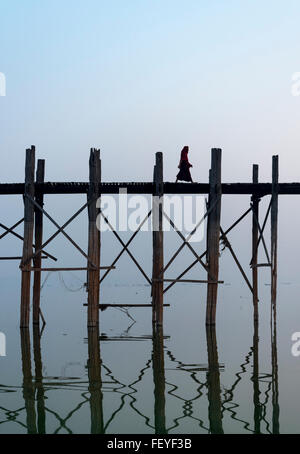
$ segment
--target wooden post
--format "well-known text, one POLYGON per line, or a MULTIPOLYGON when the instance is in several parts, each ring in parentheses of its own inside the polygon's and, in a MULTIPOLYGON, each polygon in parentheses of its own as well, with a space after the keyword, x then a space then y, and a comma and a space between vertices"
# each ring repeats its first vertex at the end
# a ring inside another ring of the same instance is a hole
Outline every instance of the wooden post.
POLYGON ((88 297, 88 327, 97 327, 99 324, 99 313, 100 269, 100 232, 97 227, 96 223, 97 217, 100 211, 96 206, 97 201, 100 196, 100 190, 99 185, 101 181, 101 171, 100 150, 92 149, 91 148, 89 164, 89 179, 88 200, 89 204, 88 208, 89 226, 88 251, 88 256, 90 261, 95 264, 98 269, 93 268, 91 264, 88 261, 88 277, 87 281, 88 297))
MULTIPOLYGON (((219 272, 219 250, 220 228, 221 204, 221 161, 222 149, 212 149, 211 154, 211 161, 209 198, 208 207, 211 211, 208 216, 207 229, 207 250, 208 272, 208 280, 211 280, 211 276, 217 283, 219 272)), ((208 283, 207 288, 207 297, 206 320, 206 325, 214 325, 216 320, 217 290, 218 289, 217 284, 208 283)))
MULTIPOLYGON (((253 298, 254 318, 254 322, 258 322, 259 315, 258 312, 258 270, 257 266, 258 250, 258 224, 257 224, 259 217, 259 197, 253 192, 252 199, 252 276, 253 298)), ((254 164, 252 171, 252 180, 253 184, 257 184, 258 182, 259 169, 258 165, 254 164)))
POLYGON ((163 281, 164 275, 163 271, 164 263, 163 238, 163 156, 162 152, 156 152, 156 163, 154 169, 154 187, 152 215, 153 237, 153 251, 152 294, 153 315, 152 322, 158 325, 163 325, 163 281), (157 278, 157 282, 153 280, 157 278))
POLYGON ((155 327, 154 325, 153 330, 153 342, 152 363, 153 369, 154 391, 154 412, 155 434, 166 434, 165 398, 165 378, 164 355, 164 346, 163 329, 161 326, 155 327))
POLYGON ((20 327, 29 327, 30 309, 30 300, 31 262, 30 258, 32 255, 33 233, 34 225, 34 207, 30 200, 26 196, 34 197, 34 181, 35 159, 35 148, 33 145, 31 148, 26 150, 25 174, 24 207, 24 230, 23 253, 21 265, 22 272, 21 295, 21 308, 20 327), (26 265, 22 264, 26 263, 26 265))
POLYGON ((271 217, 271 302, 275 312, 275 321, 276 319, 276 305, 277 283, 277 243, 278 221, 278 190, 279 192, 278 183, 279 174, 278 167, 278 156, 272 156, 272 194, 271 217))
POLYGON ((208 410, 209 414, 210 434, 223 434, 222 415, 222 409, 220 380, 220 376, 217 345, 216 334, 215 326, 206 326, 207 347, 208 357, 208 368, 207 379, 208 395, 209 405, 208 410))
POLYGON ((104 434, 103 408, 103 396, 102 391, 101 368, 100 343, 99 338, 99 327, 88 328, 88 370, 90 399, 91 423, 91 434, 104 434))
MULTIPOLYGON (((35 271, 34 274, 33 297, 33 324, 39 325, 40 315, 40 298, 41 276, 41 271, 35 271)), ((36 252, 41 249, 43 237, 43 213, 39 209, 35 208, 35 250, 36 252)), ((37 166, 36 179, 36 183, 44 183, 45 171, 45 160, 38 160, 37 166)), ((44 203, 44 195, 42 191, 40 191, 35 193, 35 198, 36 201, 42 208, 44 203)), ((42 265, 41 251, 33 260, 33 264, 34 268, 40 269, 42 265)))

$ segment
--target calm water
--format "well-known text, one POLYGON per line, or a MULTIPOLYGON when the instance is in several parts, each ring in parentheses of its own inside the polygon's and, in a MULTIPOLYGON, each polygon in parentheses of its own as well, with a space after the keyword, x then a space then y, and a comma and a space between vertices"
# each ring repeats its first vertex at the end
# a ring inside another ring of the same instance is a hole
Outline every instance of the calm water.
MULTIPOLYGON (((130 309, 129 314, 117 309, 108 309, 101 313, 100 344, 96 332, 86 330, 86 292, 82 286, 85 280, 84 273, 67 273, 44 275, 47 279, 42 290, 42 308, 47 324, 41 337, 35 332, 19 332, 19 320, 20 278, 16 263, 1 264, 2 277, 0 330, 7 336, 7 356, 0 359, 0 433, 156 433, 183 434, 216 432, 233 433, 300 433, 299 417, 300 399, 298 388, 300 377, 300 358, 291 354, 293 332, 300 331, 299 284, 296 265, 286 259, 293 249, 286 238, 280 242, 277 312, 277 330, 270 323, 270 281, 269 270, 260 270, 260 315, 259 332, 252 325, 252 297, 227 251, 222 253, 220 277, 226 281, 219 289, 216 331, 205 331, 206 286, 181 284, 173 287, 166 295, 165 300, 171 307, 165 309, 164 332, 152 333, 150 308, 130 309)), ((124 275, 113 274, 104 283, 102 289, 102 302, 145 303, 150 302, 150 288, 126 258, 124 275)), ((247 236, 243 236, 243 230, 236 238, 240 258, 246 268, 249 264, 250 234, 246 223, 247 236)), ((169 274, 173 277, 194 259, 188 254, 180 260, 175 271, 169 274)), ((107 244, 107 251, 103 251, 105 265, 112 261, 111 246, 107 244), (105 256, 110 252, 110 260, 105 256)), ((140 260, 148 246, 137 243, 136 255, 140 260)), ((195 278, 202 273, 199 266, 190 277, 195 278)), ((150 272, 151 257, 147 263, 144 257, 145 268, 150 272)))

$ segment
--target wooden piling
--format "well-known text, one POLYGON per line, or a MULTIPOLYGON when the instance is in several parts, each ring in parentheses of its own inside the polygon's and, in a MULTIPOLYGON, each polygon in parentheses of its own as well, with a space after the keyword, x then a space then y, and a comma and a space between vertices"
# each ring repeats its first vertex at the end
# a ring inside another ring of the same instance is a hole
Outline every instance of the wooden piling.
POLYGON ((87 198, 89 203, 88 208, 89 227, 88 240, 88 254, 89 260, 98 268, 94 268, 90 262, 88 262, 87 284, 88 296, 88 327, 97 327, 99 324, 99 308, 100 274, 99 270, 100 264, 100 230, 98 230, 96 223, 97 217, 100 211, 96 206, 97 201, 100 196, 101 170, 100 150, 92 149, 91 148, 89 164, 89 186, 87 198))
MULTIPOLYGON (((279 176, 278 165, 278 155, 272 157, 272 193, 271 216, 271 302, 274 310, 276 306, 277 286, 277 243, 278 221, 278 194, 279 190, 278 181, 279 176)), ((275 311, 275 320, 276 318, 276 309, 275 311)))
MULTIPOLYGON (((41 271, 34 271, 33 300, 33 324, 39 325, 40 315, 40 298, 41 276, 41 271)), ((43 212, 35 207, 35 252, 40 251, 42 246, 43 234, 43 212)), ((37 166, 36 179, 36 183, 44 183, 45 171, 45 160, 38 160, 37 166)), ((33 258, 33 266, 38 269, 41 268, 42 260, 41 251, 33 258)), ((35 197, 36 202, 42 207, 44 203, 44 196, 42 192, 36 192, 35 197)))
MULTIPOLYGON (((214 148, 211 152, 211 165, 209 187, 209 194, 208 209, 211 210, 208 216, 207 229, 207 250, 208 280, 211 280, 211 276, 217 283, 219 272, 219 250, 220 228, 221 204, 221 197, 222 193, 221 186, 221 162, 222 150, 214 148)), ((206 320, 206 325, 214 325, 216 320, 217 291, 218 287, 217 284, 208 283, 207 288, 207 297, 206 320)))
POLYGON ((154 182, 153 205, 152 213, 153 219, 153 261, 152 284, 152 296, 153 314, 152 321, 157 325, 163 325, 163 281, 164 275, 163 271, 164 265, 163 236, 163 156, 162 152, 156 152, 156 163, 154 169, 154 182))
MULTIPOLYGON (((259 204, 259 198, 257 195, 253 194, 251 199, 252 203, 252 263, 252 278, 253 298, 254 318, 254 322, 258 322, 258 271, 257 267, 258 249, 258 234, 259 204)), ((253 184, 258 183, 259 167, 254 163, 252 171, 252 180, 253 184)))
POLYGON ((30 302, 31 260, 29 260, 32 255, 33 234, 34 224, 34 207, 30 200, 25 196, 34 197, 34 181, 35 159, 35 148, 33 145, 31 148, 26 150, 25 175, 24 200, 24 230, 23 253, 21 265, 22 272, 21 293, 21 312, 20 327, 29 327, 30 309, 30 302))

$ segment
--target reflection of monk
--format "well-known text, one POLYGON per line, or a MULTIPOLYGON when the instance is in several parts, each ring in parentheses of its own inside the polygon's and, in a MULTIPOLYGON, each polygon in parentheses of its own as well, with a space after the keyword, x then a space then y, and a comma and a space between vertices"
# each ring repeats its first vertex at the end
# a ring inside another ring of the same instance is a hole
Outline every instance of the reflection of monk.
POLYGON ((180 180, 189 182, 193 182, 190 172, 190 167, 194 167, 189 163, 188 158, 189 147, 185 145, 181 152, 181 156, 180 161, 178 167, 180 170, 178 174, 177 173, 176 184, 178 180, 180 180))

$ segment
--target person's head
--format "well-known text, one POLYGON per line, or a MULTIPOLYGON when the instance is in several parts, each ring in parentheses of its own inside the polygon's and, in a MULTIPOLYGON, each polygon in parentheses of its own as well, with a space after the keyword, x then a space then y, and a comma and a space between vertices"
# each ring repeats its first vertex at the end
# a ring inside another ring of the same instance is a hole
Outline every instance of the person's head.
POLYGON ((183 156, 183 155, 188 153, 189 151, 189 147, 188 146, 184 146, 181 152, 181 156, 183 156))

